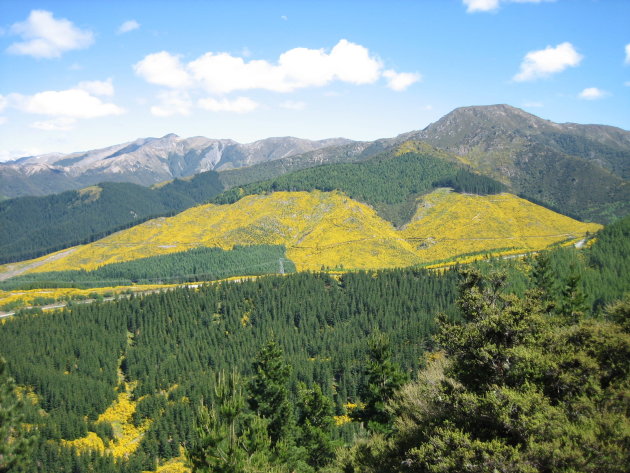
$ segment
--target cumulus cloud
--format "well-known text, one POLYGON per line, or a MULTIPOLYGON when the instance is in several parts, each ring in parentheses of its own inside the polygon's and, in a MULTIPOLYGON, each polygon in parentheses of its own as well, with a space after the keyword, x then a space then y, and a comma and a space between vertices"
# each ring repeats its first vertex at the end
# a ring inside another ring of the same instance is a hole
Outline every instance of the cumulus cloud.
POLYGON ((209 111, 218 112, 248 113, 258 108, 259 104, 247 97, 241 97, 231 100, 225 98, 223 99, 216 99, 211 97, 198 100, 198 106, 201 108, 209 111))
POLYGON ((117 34, 123 34, 137 29, 140 28, 140 24, 135 20, 129 20, 122 23, 117 30, 117 34))
POLYGON ((467 13, 482 12, 495 11, 499 8, 502 3, 539 3, 551 1, 556 1, 554 0, 463 0, 463 4, 467 7, 467 13))
POLYGON ((630 64, 630 43, 625 46, 625 55, 626 53, 625 62, 626 64, 630 64))
POLYGON ((105 103, 100 99, 81 89, 77 88, 59 91, 46 91, 35 94, 31 96, 26 96, 19 94, 12 94, 8 97, 14 107, 26 113, 78 119, 94 118, 112 115, 119 115, 125 112, 122 108, 112 103, 105 103))
POLYGON ((594 100, 602 98, 608 95, 607 92, 596 87, 589 87, 591 88, 586 88, 579 93, 578 97, 582 99, 589 100, 594 100))
MULTIPOLYGON (((226 94, 236 91, 260 89, 277 92, 291 92, 301 88, 322 87, 334 81, 339 81, 357 85, 375 83, 384 75, 382 62, 371 54, 369 50, 363 46, 342 39, 328 52, 322 49, 295 48, 282 53, 275 64, 264 60, 247 60, 230 54, 209 52, 183 66, 179 57, 164 51, 148 55, 134 66, 136 74, 151 83, 173 88, 200 87, 213 94, 226 94)), ((414 73, 397 73, 393 71, 387 71, 389 80, 400 90, 418 80, 420 76, 414 73)))
POLYGON ((135 73, 147 81, 154 84, 175 88, 182 88, 187 87, 191 84, 191 79, 189 75, 183 67, 178 56, 173 55, 163 50, 162 52, 150 54, 133 66, 135 73))
POLYGON ((564 42, 555 47, 549 46, 542 50, 532 51, 527 53, 520 66, 520 71, 512 79, 518 82, 529 81, 544 78, 563 71, 569 67, 575 67, 579 65, 583 58, 575 49, 572 44, 568 42, 564 42))
POLYGON ((335 80, 355 84, 368 84, 379 80, 382 66, 379 60, 371 56, 367 48, 342 39, 329 53, 321 49, 295 48, 281 54, 276 65, 264 60, 247 60, 224 53, 217 54, 210 52, 191 62, 187 66, 195 80, 209 92, 217 94, 224 94, 239 90, 263 89, 278 92, 289 92, 302 88, 323 86, 335 80))
POLYGON ((290 110, 302 110, 306 108, 306 103, 301 101, 292 101, 288 100, 281 103, 279 107, 290 110))
POLYGON ((7 98, 1 95, 0 96, 0 113, 4 111, 4 110, 8 104, 8 102, 7 98))
POLYGON ((151 112, 154 116, 165 117, 176 115, 187 115, 189 114, 193 104, 188 92, 176 90, 168 90, 170 91, 165 91, 158 94, 159 104, 150 108, 151 112))
MULTIPOLYGON (((264 60, 247 59, 228 53, 208 52, 185 64, 179 56, 163 51, 148 55, 133 66, 135 73, 149 83, 167 87, 173 91, 185 91, 189 94, 205 93, 212 97, 197 100, 196 105, 205 110, 244 113, 254 110, 259 104, 243 96, 235 99, 225 98, 227 94, 240 91, 263 90, 282 93, 287 93, 304 88, 322 87, 336 81, 357 85, 372 84, 383 78, 387 80, 388 87, 400 92, 421 79, 420 74, 383 70, 383 63, 364 46, 342 39, 331 50, 302 48, 295 48, 282 53, 275 62, 264 60)), ((161 98, 161 104, 152 109, 154 114, 165 116, 189 109, 183 106, 164 106, 165 102, 181 102, 181 96, 166 95, 161 98)))
POLYGON ((113 79, 109 78, 105 81, 86 81, 80 82, 77 86, 77 88, 85 91, 94 95, 101 96, 114 96, 114 89, 112 81, 113 79))
POLYGON ((10 29, 11 34, 21 36, 23 41, 14 43, 8 47, 7 52, 19 55, 28 55, 37 58, 57 58, 67 51, 88 48, 93 42, 93 35, 90 31, 77 28, 72 22, 66 19, 55 19, 51 12, 43 10, 32 10, 26 21, 13 24, 10 29))
POLYGON ((402 91, 406 90, 409 86, 421 80, 421 75, 417 73, 397 73, 392 70, 387 70, 383 72, 383 76, 387 79, 388 83, 388 87, 396 91, 402 91))

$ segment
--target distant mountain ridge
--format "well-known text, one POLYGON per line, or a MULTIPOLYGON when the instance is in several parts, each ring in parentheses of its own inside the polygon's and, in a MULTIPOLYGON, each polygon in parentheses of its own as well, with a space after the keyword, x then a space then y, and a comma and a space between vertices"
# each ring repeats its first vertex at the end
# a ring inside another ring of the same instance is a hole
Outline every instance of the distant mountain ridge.
MULTIPOLYGON (((202 137, 183 139, 171 134, 162 138, 142 139, 92 152, 25 158, 0 166, 0 195, 10 186, 39 186, 36 193, 45 193, 45 189, 66 179, 72 187, 83 179, 102 178, 104 174, 81 173, 81 167, 101 165, 111 170, 124 164, 141 166, 134 158, 140 155, 159 163, 168 175, 192 172, 205 162, 221 172, 207 171, 183 178, 169 179, 149 189, 132 183, 99 185, 86 189, 39 197, 21 197, 0 202, 0 263, 35 257, 52 251, 87 242, 159 215, 169 215, 212 200, 216 203, 232 203, 246 195, 279 191, 339 190, 375 208, 380 216, 400 227, 412 217, 416 198, 436 187, 450 187, 475 194, 508 191, 563 214, 582 220, 607 223, 630 213, 630 182, 627 177, 630 164, 630 132, 602 125, 556 124, 507 105, 460 107, 422 130, 369 142, 336 139, 311 142, 294 138, 272 138, 241 146, 230 140, 211 140, 202 137), (423 169, 413 155, 421 155, 430 166, 423 169), (20 171, 20 176, 14 180, 8 173, 20 171), (47 168, 52 172, 37 172, 38 167, 47 168), (79 177, 69 176, 71 167, 79 177), (298 148, 311 150, 296 154, 298 148)), ((113 175, 122 180, 147 176, 140 171, 113 175)))
POLYGON ((160 138, 140 138, 134 141, 94 150, 67 154, 55 153, 23 158, 0 164, 0 196, 11 197, 30 195, 45 195, 84 187, 104 182, 128 182, 146 186, 176 178, 192 176, 206 171, 232 169, 287 157, 331 146, 343 145, 352 142, 342 137, 315 141, 291 137, 268 138, 243 145, 231 139, 213 139, 202 137, 181 138, 173 133, 160 138))

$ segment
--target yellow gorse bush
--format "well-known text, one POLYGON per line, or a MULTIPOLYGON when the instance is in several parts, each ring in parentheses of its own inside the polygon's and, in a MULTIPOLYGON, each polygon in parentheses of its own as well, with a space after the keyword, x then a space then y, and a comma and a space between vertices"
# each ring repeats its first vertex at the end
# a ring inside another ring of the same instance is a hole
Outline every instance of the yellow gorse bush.
POLYGON ((510 194, 481 196, 455 193, 447 189, 439 189, 419 199, 417 210, 411 222, 399 230, 379 216, 370 206, 356 201, 339 192, 278 192, 268 195, 251 195, 229 205, 203 205, 189 209, 171 218, 158 218, 90 244, 76 247, 63 256, 34 268, 31 272, 78 269, 90 270, 106 264, 162 254, 177 252, 200 246, 230 248, 236 245, 279 244, 287 246, 287 255, 296 265, 298 270, 318 270, 322 268, 365 269, 400 267, 442 261, 461 257, 462 261, 478 258, 486 253, 516 255, 541 249, 560 242, 580 239, 588 232, 593 233, 602 227, 597 224, 579 222, 510 194))

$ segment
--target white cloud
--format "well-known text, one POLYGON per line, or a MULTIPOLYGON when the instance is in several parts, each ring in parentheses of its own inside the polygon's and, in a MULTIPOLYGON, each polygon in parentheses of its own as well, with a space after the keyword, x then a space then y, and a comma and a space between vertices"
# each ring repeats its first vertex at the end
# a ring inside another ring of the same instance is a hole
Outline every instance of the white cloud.
POLYGON ((280 18, 285 21, 289 20, 287 19, 289 18, 285 15, 282 15, 280 18))
POLYGON ((288 100, 281 103, 279 107, 290 110, 302 110, 306 108, 306 103, 301 101, 292 101, 288 100))
POLYGON ((183 88, 189 86, 191 81, 189 74, 184 69, 178 57, 165 51, 157 53, 150 54, 133 66, 136 73, 148 82, 173 88, 183 88))
POLYGON ((135 20, 129 20, 122 23, 117 30, 117 34, 123 34, 137 29, 140 28, 140 24, 135 20))
POLYGON ((32 10, 26 21, 13 24, 10 29, 11 34, 22 36, 23 41, 14 43, 9 46, 7 52, 19 55, 28 55, 38 58, 53 58, 60 57, 62 53, 71 50, 88 48, 93 42, 93 35, 91 31, 78 29, 72 22, 66 19, 55 19, 51 12, 43 10, 32 10))
MULTIPOLYGON (((374 83, 384 75, 382 62, 363 46, 342 39, 328 52, 322 49, 295 48, 281 54, 275 64, 264 60, 248 60, 226 53, 209 52, 186 64, 182 64, 179 58, 165 51, 148 55, 134 66, 136 73, 148 82, 176 89, 191 87, 204 88, 208 93, 220 95, 242 90, 267 90, 277 92, 290 92, 302 88, 325 86, 334 81, 339 81, 357 85, 374 83)), ((402 90, 420 78, 419 74, 387 71, 390 86, 402 90)))
POLYGON ((77 86, 77 88, 85 91, 94 95, 101 96, 114 96, 114 90, 112 80, 113 79, 109 78, 105 81, 86 81, 80 82, 77 86))
POLYGON ((595 87, 589 87, 591 88, 586 88, 579 93, 578 97, 586 100, 593 100, 600 99, 608 95, 608 92, 595 87))
POLYGON ((572 44, 568 42, 564 42, 555 47, 549 46, 546 49, 528 52, 520 66, 520 72, 512 78, 518 82, 535 80, 540 78, 544 78, 563 71, 569 67, 575 67, 580 64, 583 58, 575 49, 572 44))
POLYGON ((159 105, 151 107, 151 113, 156 116, 165 117, 176 115, 188 115, 193 105, 189 95, 186 91, 170 90, 168 91, 164 91, 157 95, 160 102, 159 105))
POLYGON ((380 76, 382 66, 379 60, 371 57, 367 48, 342 39, 328 54, 322 49, 294 48, 280 55, 277 65, 264 60, 247 61, 226 53, 207 53, 187 65, 194 78, 208 91, 217 94, 224 94, 239 90, 263 89, 278 92, 290 92, 300 88, 324 86, 335 80, 356 84, 366 84, 375 82, 380 76))
POLYGON ((58 117, 83 118, 93 118, 111 115, 119 115, 125 112, 123 109, 112 103, 104 103, 99 98, 95 97, 86 91, 77 88, 59 91, 46 91, 35 94, 31 96, 24 96, 20 94, 11 94, 9 98, 13 105, 17 108, 27 113, 53 116, 58 117))
POLYGON ((630 64, 630 43, 625 46, 625 55, 626 53, 625 62, 626 64, 630 64))
POLYGON ((252 100, 246 97, 239 97, 233 100, 225 99, 206 98, 198 100, 198 106, 203 109, 215 112, 221 112, 248 113, 258 108, 259 104, 252 100))
POLYGON ((495 11, 499 8, 501 3, 539 3, 551 1, 556 1, 554 0, 463 0, 463 4, 467 7, 467 13, 482 12, 495 11))
POLYGON ((0 125, 2 125, 6 123, 8 119, 6 118, 8 117, 0 116, 0 125))
POLYGON ((499 5, 499 0, 463 0, 463 4, 467 6, 467 12, 472 13, 470 12, 485 11, 490 11, 498 9, 499 5))
POLYGON ((72 130, 76 123, 76 119, 67 117, 61 117, 45 121, 40 121, 32 123, 30 127, 46 131, 65 131, 72 130))
POLYGON ((388 87, 396 91, 402 91, 406 90, 409 86, 421 80, 421 75, 417 73, 397 73, 392 70, 387 70, 383 72, 383 76, 388 79, 388 87))
POLYGON ((4 110, 8 104, 8 102, 7 98, 1 95, 0 96, 0 113, 4 111, 4 110))

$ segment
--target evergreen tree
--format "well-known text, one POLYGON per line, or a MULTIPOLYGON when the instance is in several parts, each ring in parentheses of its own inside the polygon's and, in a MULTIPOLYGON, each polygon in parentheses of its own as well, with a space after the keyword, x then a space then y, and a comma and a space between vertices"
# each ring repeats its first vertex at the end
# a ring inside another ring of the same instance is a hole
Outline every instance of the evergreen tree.
POLYGON ((324 395, 319 385, 314 385, 312 389, 308 389, 303 383, 299 388, 298 399, 298 425, 299 431, 297 443, 307 451, 307 463, 313 467, 319 468, 330 462, 334 455, 334 444, 332 440, 332 431, 334 423, 333 414, 333 401, 324 395))
POLYGON ((376 332, 368 339, 368 359, 363 373, 364 379, 359 394, 363 406, 352 413, 353 420, 364 422, 369 431, 387 433, 391 427, 392 415, 386 408, 386 404, 407 380, 407 376, 396 363, 391 360, 391 351, 389 338, 381 332, 376 332))
POLYGON ((15 391, 15 385, 13 379, 8 376, 5 360, 0 357, 0 473, 6 473, 26 464, 30 457, 30 452, 33 446, 34 436, 24 430, 23 424, 24 420, 23 405, 22 401, 17 398, 15 391))
MULTIPOLYGON (((591 319, 568 320, 564 317, 546 314, 539 298, 527 296, 523 298, 501 294, 500 275, 487 279, 474 271, 466 271, 463 275, 460 303, 464 324, 442 322, 437 340, 446 352, 446 360, 437 352, 417 381, 404 387, 390 407, 397 413, 393 437, 385 442, 379 435, 357 445, 343 461, 340 470, 346 472, 439 472, 443 473, 478 472, 544 473, 597 472, 624 473, 630 461, 628 448, 630 421, 627 415, 627 394, 630 381, 630 338, 620 325, 591 319)), ((628 309, 613 309, 616 318, 628 309)))
POLYGON ((197 439, 187 451, 187 456, 192 466, 193 473, 236 473, 266 471, 270 450, 270 440, 266 431, 266 421, 245 411, 246 404, 240 377, 235 371, 228 375, 221 371, 216 378, 214 403, 209 410, 203 403, 199 409, 196 424, 197 439))
POLYGON ((291 372, 291 367, 284 360, 282 348, 274 340, 270 340, 261 349, 252 366, 254 374, 249 383, 249 395, 248 400, 249 406, 254 412, 268 421, 268 431, 272 446, 275 447, 282 440, 286 441, 291 440, 294 428, 294 415, 290 401, 288 385, 291 372))
POLYGON ((559 313, 566 318, 576 320, 586 312, 588 308, 586 302, 586 297, 581 287, 581 277, 576 271, 573 267, 561 291, 561 300, 559 309, 559 313))
POLYGON ((556 291, 555 285, 556 283, 551 265, 550 256, 548 252, 544 251, 538 254, 533 260, 531 278, 534 287, 540 290, 542 300, 551 303, 554 298, 556 291))

